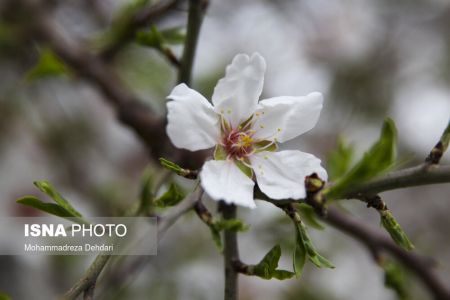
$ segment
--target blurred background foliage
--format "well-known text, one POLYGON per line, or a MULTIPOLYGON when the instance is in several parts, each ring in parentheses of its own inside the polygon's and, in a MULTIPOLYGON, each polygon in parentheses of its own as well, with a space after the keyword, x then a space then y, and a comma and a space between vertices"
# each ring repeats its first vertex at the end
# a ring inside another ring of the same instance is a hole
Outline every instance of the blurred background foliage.
MULTIPOLYGON (((313 153, 325 162, 333 159, 333 150, 337 149, 347 158, 328 171, 335 177, 377 139, 383 120, 389 115, 398 126, 399 156, 404 166, 420 163, 439 138, 450 117, 450 4, 446 1, 334 1, 318 0, 256 1, 212 1, 210 5, 201 32, 194 69, 194 87, 209 98, 225 66, 236 53, 258 51, 266 58, 268 67, 263 97, 282 95, 301 95, 318 90, 325 94, 324 109, 317 128, 286 146, 313 153)), ((139 199, 141 177, 147 171, 159 175, 160 167, 149 161, 145 149, 133 133, 118 123, 112 110, 94 87, 74 74, 44 45, 39 44, 19 24, 34 16, 19 15, 4 1, 0 1, 0 215, 28 216, 38 212, 15 204, 15 199, 25 194, 36 194, 31 182, 48 178, 85 216, 103 216, 118 215, 139 199)), ((157 256, 152 257, 133 275, 127 277, 127 268, 108 267, 103 278, 108 284, 98 285, 98 299, 220 299, 222 291, 222 259, 206 227, 192 214, 188 214, 160 242, 157 256)), ((336 269, 316 269, 308 264, 301 279, 282 281, 266 281, 256 277, 240 277, 240 299, 301 299, 305 300, 372 299, 396 299, 396 293, 384 287, 385 275, 362 246, 350 238, 328 226, 321 232, 311 228, 310 233, 318 249, 336 265, 336 269)), ((113 62, 114 67, 130 89, 160 114, 165 114, 165 98, 176 81, 176 70, 162 54, 169 50, 179 57, 186 19, 186 5, 181 5, 151 27, 147 27, 113 62)), ((442 263, 438 271, 444 278, 450 278, 450 224, 448 204, 449 185, 442 185, 389 192, 383 197, 416 246, 418 252, 434 257, 442 263)), ((34 291, 39 290, 41 299, 50 299, 70 286, 86 268, 92 258, 84 257, 14 257, 0 256, 0 289, 15 299, 38 299, 34 291)), ((121 34, 121 20, 150 1, 91 0, 87 1, 48 1, 48 7, 61 33, 95 51, 109 44, 110 38, 121 34)), ((281 268, 291 270, 291 253, 294 243, 294 230, 286 217, 267 203, 258 201, 256 210, 240 209, 239 214, 251 228, 239 236, 242 260, 255 265, 274 244, 282 244, 281 268)), ((377 213, 356 202, 343 203, 344 207, 375 227, 379 224, 377 213)), ((398 291, 401 299, 429 299, 420 282, 405 272, 409 293, 398 291)), ((394 265, 386 263, 387 283, 393 285, 398 280, 394 265)), ((214 203, 207 201, 206 205, 215 212, 214 203)), ((187 190, 189 182, 177 179, 187 190)))

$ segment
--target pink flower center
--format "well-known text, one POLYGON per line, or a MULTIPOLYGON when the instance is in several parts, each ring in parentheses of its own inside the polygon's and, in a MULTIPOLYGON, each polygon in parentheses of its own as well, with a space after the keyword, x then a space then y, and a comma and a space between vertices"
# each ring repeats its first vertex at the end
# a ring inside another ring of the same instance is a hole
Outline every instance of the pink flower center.
POLYGON ((254 152, 254 140, 252 137, 255 131, 251 130, 241 131, 237 129, 233 129, 226 133, 225 133, 223 137, 222 144, 227 154, 227 157, 230 158, 242 159, 247 157, 254 152))

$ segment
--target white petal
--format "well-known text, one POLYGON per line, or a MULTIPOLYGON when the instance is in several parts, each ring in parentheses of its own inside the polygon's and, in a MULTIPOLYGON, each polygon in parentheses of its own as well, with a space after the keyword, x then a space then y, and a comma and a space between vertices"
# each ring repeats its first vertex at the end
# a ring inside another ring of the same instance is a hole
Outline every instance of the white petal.
POLYGON ((200 178, 202 187, 211 198, 218 201, 223 199, 225 202, 252 208, 256 207, 253 197, 253 192, 254 182, 239 169, 232 161, 224 160, 210 160, 205 163, 200 173, 200 178))
POLYGON ((179 148, 184 148, 193 151, 211 148, 219 141, 220 132, 219 117, 215 112, 211 104, 200 94, 194 90, 189 88, 184 84, 180 84, 175 87, 167 98, 174 100, 167 103, 168 113, 168 119, 167 132, 170 139, 175 146, 179 148))
POLYGON ((293 97, 285 96, 272 98, 260 101, 257 111, 255 113, 255 122, 253 128, 257 131, 254 137, 259 139, 268 140, 276 140, 281 143, 294 138, 308 131, 314 127, 319 117, 322 107, 323 99, 322 94, 315 92, 303 97, 293 97))
POLYGON ((324 168, 320 166, 321 160, 310 154, 295 150, 289 150, 277 152, 263 152, 255 154, 250 157, 251 163, 255 173, 258 185, 262 192, 273 199, 300 199, 306 197, 306 192, 304 182, 305 177, 313 173, 317 173, 320 178, 326 181, 327 174, 324 168))
POLYGON ((232 62, 226 69, 226 73, 225 77, 221 79, 215 87, 212 99, 215 109, 217 113, 222 113, 234 128, 240 123, 250 117, 256 108, 259 97, 262 91, 266 66, 264 58, 259 53, 255 53, 250 57, 245 54, 239 54, 235 56, 232 62))

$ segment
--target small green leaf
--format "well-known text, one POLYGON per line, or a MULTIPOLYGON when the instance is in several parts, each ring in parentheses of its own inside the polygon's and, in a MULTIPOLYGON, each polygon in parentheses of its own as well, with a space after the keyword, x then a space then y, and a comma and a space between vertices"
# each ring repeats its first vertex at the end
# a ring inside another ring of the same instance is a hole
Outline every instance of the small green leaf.
POLYGON ((242 221, 238 219, 220 219, 212 222, 209 226, 213 239, 220 251, 222 251, 222 242, 220 232, 224 230, 239 232, 245 231, 248 230, 249 226, 242 221))
POLYGON ((410 250, 414 249, 414 245, 410 241, 405 233, 399 224, 395 219, 392 214, 389 210, 380 210, 381 221, 381 225, 387 230, 391 237, 395 242, 398 245, 406 250, 410 250))
POLYGON ((297 237, 298 235, 297 241, 298 243, 302 243, 306 252, 308 259, 315 265, 320 268, 324 267, 325 268, 335 268, 333 264, 327 259, 322 256, 318 253, 313 245, 311 240, 308 234, 307 233, 306 229, 302 222, 299 222, 296 227, 297 229, 297 237))
POLYGON ((68 212, 74 217, 82 217, 82 216, 66 199, 62 197, 48 181, 35 181, 34 184, 40 191, 46 194, 51 198, 60 206, 66 210, 68 212))
POLYGON ((174 206, 176 205, 184 199, 186 195, 184 191, 177 184, 173 183, 171 183, 168 190, 161 196, 159 198, 155 199, 153 203, 156 207, 160 207, 162 208, 174 206))
POLYGON ((137 32, 136 37, 136 42, 141 45, 150 47, 160 49, 163 47, 164 39, 161 33, 157 30, 156 26, 151 26, 150 30, 148 31, 141 31, 137 32))
POLYGON ((295 273, 290 271, 284 270, 274 270, 272 274, 272 278, 278 279, 279 280, 283 280, 292 278, 295 274, 295 273))
POLYGON ((61 59, 54 54, 50 49, 46 48, 40 50, 40 55, 38 61, 34 67, 28 71, 25 77, 29 81, 41 78, 48 77, 70 74, 69 73, 67 66, 63 63, 61 59))
POLYGON ((296 206, 296 207, 301 217, 302 221, 303 221, 309 226, 319 230, 323 230, 325 227, 317 220, 317 216, 315 212, 313 207, 305 203, 301 203, 296 206))
POLYGON ((331 181, 338 179, 342 176, 348 171, 351 164, 354 152, 354 148, 353 145, 347 145, 342 139, 338 139, 337 143, 337 147, 334 151, 329 154, 327 162, 327 169, 329 177, 331 181))
POLYGON ((216 145, 214 152, 214 159, 217 160, 225 160, 227 158, 227 154, 225 149, 224 147, 220 145, 216 145))
POLYGON ((245 224, 242 220, 236 219, 221 219, 214 222, 214 227, 219 231, 225 230, 238 232, 239 231, 244 231, 248 230, 249 226, 245 224))
POLYGON ((213 239, 213 240, 220 251, 222 251, 223 248, 220 232, 215 226, 209 226, 213 239))
POLYGON ((300 277, 303 271, 304 266, 306 262, 307 253, 301 237, 298 231, 297 230, 296 237, 296 242, 293 257, 293 266, 296 277, 300 277))
POLYGON ((339 198, 348 188, 365 182, 382 173, 392 166, 395 160, 396 146, 396 130, 394 122, 390 119, 386 119, 383 126, 379 140, 366 152, 361 160, 344 176, 339 180, 327 192, 328 199, 335 198, 339 198))
POLYGON ((32 207, 45 212, 59 217, 68 218, 75 217, 71 213, 59 205, 58 204, 43 202, 37 198, 33 196, 25 196, 15 201, 18 203, 28 206, 32 207))
POLYGON ((148 30, 138 31, 136 35, 136 42, 141 45, 158 49, 164 49, 165 45, 170 44, 175 45, 184 43, 185 36, 184 28, 180 27, 177 27, 160 30, 154 25, 148 30))
POLYGON ((279 260, 281 256, 281 248, 278 244, 270 250, 258 264, 250 267, 253 272, 253 275, 260 277, 264 279, 270 279, 275 278, 281 280, 287 279, 292 277, 296 274, 290 271, 282 270, 277 270, 279 260))
POLYGON ((186 32, 184 27, 172 27, 174 28, 169 28, 161 30, 160 33, 163 39, 164 43, 169 44, 175 45, 184 43, 186 38, 186 32))
POLYGON ((409 289, 406 280, 404 271, 401 265, 392 261, 388 261, 383 263, 383 268, 385 272, 385 276, 384 279, 386 287, 394 290, 399 300, 404 300, 409 299, 409 289))
POLYGON ((159 160, 162 166, 167 169, 176 173, 177 175, 188 178, 193 179, 193 174, 195 172, 188 169, 185 169, 181 167, 175 163, 168 160, 164 158, 160 158, 159 160))

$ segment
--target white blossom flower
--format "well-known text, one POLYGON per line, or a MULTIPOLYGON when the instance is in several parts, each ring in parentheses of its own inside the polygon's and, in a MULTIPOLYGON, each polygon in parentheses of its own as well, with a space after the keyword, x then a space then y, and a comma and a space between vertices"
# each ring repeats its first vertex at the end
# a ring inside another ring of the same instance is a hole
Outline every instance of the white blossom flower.
POLYGON ((244 54, 238 54, 226 69, 226 75, 216 85, 212 98, 212 105, 200 94, 184 84, 177 85, 168 97, 168 115, 167 134, 176 147, 194 151, 215 147, 214 160, 206 161, 200 173, 201 185, 211 198, 252 208, 255 207, 253 192, 255 180, 262 192, 272 199, 300 199, 306 196, 304 181, 306 176, 316 173, 323 179, 327 180, 327 172, 320 166, 321 161, 313 155, 296 150, 277 151, 277 144, 290 140, 308 131, 315 126, 320 114, 323 98, 320 93, 314 92, 302 97, 282 96, 258 101, 262 91, 266 66, 264 58, 255 52, 251 57, 244 54))

